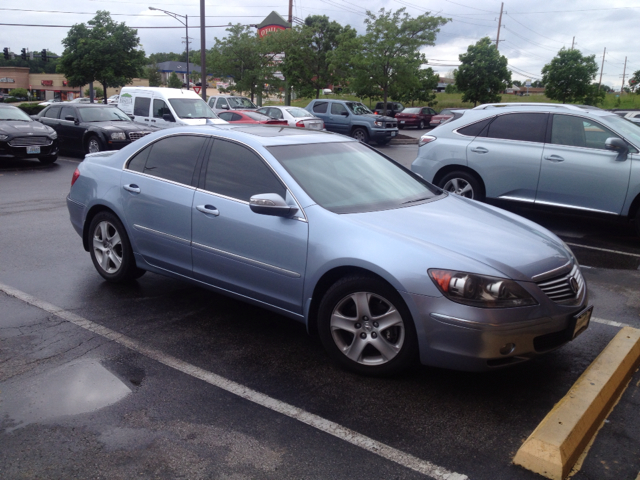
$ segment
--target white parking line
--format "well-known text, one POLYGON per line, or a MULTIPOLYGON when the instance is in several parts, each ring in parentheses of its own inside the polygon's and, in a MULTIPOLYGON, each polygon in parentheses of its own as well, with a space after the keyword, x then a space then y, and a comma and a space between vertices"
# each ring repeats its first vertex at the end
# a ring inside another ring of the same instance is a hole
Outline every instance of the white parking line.
POLYGON ((160 351, 146 346, 135 340, 26 293, 4 284, 0 283, 0 290, 11 296, 121 345, 169 367, 213 385, 252 402, 299 421, 400 465, 426 475, 437 480, 467 480, 468 476, 453 472, 379 442, 333 422, 271 397, 171 356, 160 351))
POLYGON ((566 242, 569 246, 582 248, 601 251, 605 252, 612 253, 629 256, 640 258, 640 254, 638 254, 608 249, 598 247, 588 246, 585 245, 566 242))
POLYGON ((607 325, 621 328, 626 327, 627 327, 638 328, 631 325, 619 322, 612 321, 599 318, 595 317, 594 317, 590 319, 592 320, 591 321, 598 323, 607 325))

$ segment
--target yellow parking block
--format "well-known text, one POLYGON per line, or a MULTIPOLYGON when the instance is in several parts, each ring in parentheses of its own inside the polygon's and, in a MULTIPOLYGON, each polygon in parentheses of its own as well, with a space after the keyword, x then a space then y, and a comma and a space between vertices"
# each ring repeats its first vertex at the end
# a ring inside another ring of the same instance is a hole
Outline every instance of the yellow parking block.
POLYGON ((558 402, 520 448, 514 458, 514 463, 553 480, 561 480, 565 478, 626 387, 628 382, 640 363, 640 330, 629 327, 624 327, 585 371, 576 382, 562 400, 558 402))

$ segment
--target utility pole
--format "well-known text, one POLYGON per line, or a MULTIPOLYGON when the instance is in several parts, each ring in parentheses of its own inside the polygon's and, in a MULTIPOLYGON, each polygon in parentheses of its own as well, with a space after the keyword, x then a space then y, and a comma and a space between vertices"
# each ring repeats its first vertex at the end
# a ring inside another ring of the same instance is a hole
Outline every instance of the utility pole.
POLYGON ((496 45, 496 49, 499 50, 499 40, 500 42, 499 36, 500 38, 501 22, 502 18, 503 10, 504 3, 502 1, 501 6, 501 7, 499 19, 499 23, 497 35, 496 45))
POLYGON ((292 14, 293 4, 293 0, 289 0, 289 6, 288 17, 288 21, 292 28, 292 21, 293 19, 292 14))
POLYGON ((205 28, 205 0, 200 0, 200 20, 201 42, 201 97, 206 103, 207 99, 207 79, 206 56, 206 44, 205 37, 206 39, 205 28))
MULTIPOLYGON (((285 79, 285 85, 284 83, 285 92, 285 96, 284 103, 287 107, 291 105, 291 88, 289 84, 288 79, 285 79)), ((293 10, 293 0, 289 0, 289 7, 288 16, 289 28, 293 27, 292 20, 293 22, 292 8, 293 10)))
POLYGON ((624 84, 625 80, 626 70, 627 57, 625 57, 625 61, 623 73, 622 80, 622 84, 621 89, 620 96, 622 96, 624 92, 624 84))
POLYGON ((572 50, 574 49, 575 37, 574 35, 572 42, 572 45, 571 50, 572 50))
POLYGON ((601 81, 603 72, 603 68, 606 52, 606 48, 605 46, 604 50, 602 62, 600 76, 598 87, 598 92, 599 90, 601 85, 601 81))

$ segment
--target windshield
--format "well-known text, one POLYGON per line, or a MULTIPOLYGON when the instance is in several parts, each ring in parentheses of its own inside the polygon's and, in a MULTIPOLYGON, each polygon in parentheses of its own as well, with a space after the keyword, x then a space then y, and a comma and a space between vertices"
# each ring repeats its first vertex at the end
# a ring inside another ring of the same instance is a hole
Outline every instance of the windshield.
POLYGON ((123 112, 119 108, 103 107, 90 107, 88 108, 79 108, 82 119, 86 122, 116 121, 120 121, 131 122, 131 119, 123 112))
POLYGON ((356 115, 370 114, 374 113, 367 107, 361 103, 357 102, 346 102, 346 104, 351 111, 356 115))
POLYGON ((289 108, 291 109, 287 109, 287 112, 295 118, 300 118, 310 117, 314 116, 312 115, 307 111, 301 108, 289 108))
POLYGON ((452 111, 447 109, 443 109, 439 114, 440 115, 453 115, 453 113, 452 111))
POLYGON ((351 213, 384 210, 406 206, 432 198, 440 193, 439 189, 431 185, 370 148, 358 142, 344 142, 342 143, 324 143, 301 145, 273 146, 267 148, 315 202, 324 208, 335 213, 351 213))
POLYGON ((218 118, 211 109, 202 99, 184 98, 172 98, 168 100, 179 118, 193 119, 212 118, 218 118))
POLYGON ((250 108, 255 109, 258 107, 246 97, 228 97, 227 99, 231 109, 238 108, 250 108))
POLYGON ((32 121, 30 117, 23 111, 19 109, 14 107, 8 108, 0 108, 0 121, 28 121, 26 122, 32 121))
POLYGON ((248 112, 242 112, 243 114, 252 119, 258 121, 268 121, 272 119, 268 115, 256 112, 250 112, 252 111, 248 112))
POLYGON ((419 114, 421 110, 421 108, 407 108, 401 113, 418 114, 419 114))
POLYGON ((604 123, 610 126, 638 148, 640 148, 640 128, 635 124, 622 117, 612 114, 600 118, 604 123))

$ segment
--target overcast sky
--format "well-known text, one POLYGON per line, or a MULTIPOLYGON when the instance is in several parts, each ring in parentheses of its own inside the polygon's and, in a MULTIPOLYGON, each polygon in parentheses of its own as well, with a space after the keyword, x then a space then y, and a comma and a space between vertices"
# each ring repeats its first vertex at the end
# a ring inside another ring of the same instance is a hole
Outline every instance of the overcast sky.
MULTIPOLYGON (((540 78, 542 66, 550 61, 562 47, 570 48, 575 36, 575 47, 586 55, 595 54, 597 63, 600 68, 605 47, 606 51, 602 83, 620 90, 625 60, 627 56, 627 76, 640 69, 640 53, 637 40, 640 21, 640 0, 565 0, 539 0, 535 2, 504 1, 499 51, 507 57, 515 79, 540 78)), ((148 3, 123 0, 68 0, 64 2, 48 0, 25 0, 21 2, 0 2, 0 46, 19 53, 23 47, 38 52, 44 48, 59 54, 64 50, 61 41, 66 35, 69 26, 90 20, 97 10, 108 10, 115 20, 136 28, 146 54, 183 51, 185 31, 178 21, 162 13, 148 10, 149 5, 183 15, 188 15, 191 48, 200 49, 199 17, 200 13, 200 0, 156 0, 148 3)), ((443 0, 371 0, 361 3, 357 0, 294 0, 293 17, 302 20, 312 14, 324 15, 344 25, 349 24, 361 33, 365 32, 364 20, 366 8, 376 12, 381 8, 396 10, 404 7, 412 17, 427 12, 452 19, 437 36, 436 45, 423 50, 433 69, 443 76, 455 68, 459 54, 464 53, 469 45, 486 36, 496 41, 501 1, 443 0)), ((250 24, 259 23, 273 10, 286 18, 288 14, 288 0, 236 0, 230 3, 219 0, 206 0, 206 47, 211 48, 216 37, 223 37, 226 33, 223 25, 234 23, 250 24)))

